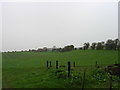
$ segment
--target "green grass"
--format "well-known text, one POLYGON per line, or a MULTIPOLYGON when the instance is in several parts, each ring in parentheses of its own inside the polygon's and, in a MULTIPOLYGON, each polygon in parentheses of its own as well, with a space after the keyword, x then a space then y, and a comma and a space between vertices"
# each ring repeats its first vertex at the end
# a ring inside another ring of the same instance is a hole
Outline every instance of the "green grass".
MULTIPOLYGON (((60 88, 72 87, 70 82, 70 80, 62 78, 59 78, 59 79, 55 76, 53 72, 55 71, 55 61, 57 60, 59 61, 59 65, 67 65, 67 61, 71 61, 71 66, 74 60, 76 62, 76 66, 81 66, 81 68, 75 68, 79 70, 84 67, 89 67, 90 71, 92 66, 94 68, 96 61, 101 65, 105 65, 114 64, 118 59, 118 53, 117 51, 107 50, 74 50, 76 51, 64 52, 63 53, 57 52, 21 52, 7 53, 3 53, 2 56, 2 64, 3 72, 2 70, 3 76, 3 81, 2 79, 3 84, 3 88, 55 88, 62 87, 60 88), (46 62, 47 60, 52 61, 52 66, 54 66, 50 69, 47 69, 46 66, 46 62)), ((76 84, 73 87, 80 87, 80 86, 76 84)), ((92 85, 88 85, 89 87, 93 87, 92 85)), ((96 85, 96 87, 100 87, 98 86, 96 85)), ((103 85, 104 87, 106 86, 104 85, 103 85)))

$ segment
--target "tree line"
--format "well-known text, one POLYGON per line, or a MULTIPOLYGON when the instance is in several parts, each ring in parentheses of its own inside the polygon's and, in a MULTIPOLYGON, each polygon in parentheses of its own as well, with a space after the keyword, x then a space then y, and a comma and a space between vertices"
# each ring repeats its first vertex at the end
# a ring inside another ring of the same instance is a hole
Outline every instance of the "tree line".
POLYGON ((50 49, 46 47, 37 49, 38 50, 32 50, 30 51, 42 52, 49 51, 58 52, 62 52, 74 50, 86 50, 90 49, 95 50, 119 50, 120 48, 120 43, 119 39, 111 40, 113 39, 108 39, 105 43, 104 41, 98 42, 94 42, 90 44, 89 42, 84 43, 83 46, 84 47, 75 48, 75 46, 73 45, 67 45, 63 47, 65 48, 56 48, 56 46, 52 46, 54 47, 50 49))
POLYGON ((91 44, 91 47, 89 43, 90 42, 84 43, 83 49, 85 50, 87 49, 91 49, 95 50, 93 49, 100 50, 104 50, 102 49, 109 50, 119 50, 120 48, 120 43, 119 39, 111 40, 113 39, 109 39, 105 42, 101 41, 103 42, 96 42, 98 43, 94 42, 91 44))
MULTIPOLYGON (((120 40, 119 39, 111 40, 113 39, 108 39, 105 43, 104 41, 98 42, 94 42, 90 44, 89 42, 85 42, 82 47, 77 48, 76 49, 74 45, 67 45, 62 48, 58 48, 55 46, 52 47, 54 48, 49 48, 45 47, 36 49, 30 49, 27 51, 26 49, 26 52, 45 52, 49 51, 56 52, 63 52, 75 50, 86 50, 90 49, 95 50, 120 50, 120 40)), ((23 50, 20 52, 25 52, 23 50)), ((17 51, 12 51, 15 52, 17 51)))

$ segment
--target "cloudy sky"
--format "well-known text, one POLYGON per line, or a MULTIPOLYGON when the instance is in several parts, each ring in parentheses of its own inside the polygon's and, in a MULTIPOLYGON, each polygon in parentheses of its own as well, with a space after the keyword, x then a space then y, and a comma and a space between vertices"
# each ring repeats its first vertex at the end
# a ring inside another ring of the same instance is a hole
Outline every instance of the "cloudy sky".
POLYGON ((12 3, 5 2, 7 3, 2 3, 2 14, 2 49, 3 51, 14 50, 25 50, 35 48, 35 49, 46 46, 47 47, 53 47, 54 45, 57 47, 62 47, 66 45, 72 44, 77 47, 78 47, 82 46, 84 42, 88 42, 93 43, 91 42, 105 41, 108 39, 114 39, 118 37, 118 3, 116 2, 10 2, 12 3))

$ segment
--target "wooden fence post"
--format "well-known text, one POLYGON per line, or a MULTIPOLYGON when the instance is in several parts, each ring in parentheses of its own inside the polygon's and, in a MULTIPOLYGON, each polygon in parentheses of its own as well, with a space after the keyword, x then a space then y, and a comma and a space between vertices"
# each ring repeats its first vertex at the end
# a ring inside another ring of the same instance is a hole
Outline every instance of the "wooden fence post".
POLYGON ((58 59, 56 62, 56 69, 58 69, 58 59))
POLYGON ((50 60, 50 67, 52 67, 52 62, 50 60))
POLYGON ((86 72, 86 70, 84 70, 82 82, 82 90, 83 90, 85 85, 84 86, 85 82, 86 72))
POLYGON ((70 77, 70 60, 68 63, 68 77, 70 77))
POLYGON ((48 60, 47 62, 47 69, 48 67, 48 60))
POLYGON ((110 83, 109 90, 112 90, 112 75, 109 76, 110 80, 110 83))
POLYGON ((73 65, 75 68, 75 62, 74 60, 73 65))

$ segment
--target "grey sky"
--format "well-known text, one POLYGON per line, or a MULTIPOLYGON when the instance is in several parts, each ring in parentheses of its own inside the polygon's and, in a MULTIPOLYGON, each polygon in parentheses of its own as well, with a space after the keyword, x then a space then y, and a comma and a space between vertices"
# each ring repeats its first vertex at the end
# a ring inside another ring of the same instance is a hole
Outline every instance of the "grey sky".
POLYGON ((84 42, 92 42, 105 41, 108 39, 114 39, 118 37, 118 8, 117 3, 113 2, 109 3, 109 2, 98 3, 92 2, 93 3, 81 2, 51 2, 27 3, 29 2, 25 3, 26 2, 20 3, 21 2, 17 3, 3 3, 2 12, 3 17, 2 18, 2 30, 3 28, 2 35, 2 49, 3 51, 14 50, 22 50, 42 47, 46 46, 47 47, 53 47, 54 45, 58 47, 62 47, 69 44, 72 44, 78 47, 82 46, 84 42))

